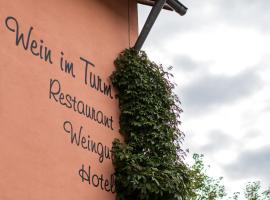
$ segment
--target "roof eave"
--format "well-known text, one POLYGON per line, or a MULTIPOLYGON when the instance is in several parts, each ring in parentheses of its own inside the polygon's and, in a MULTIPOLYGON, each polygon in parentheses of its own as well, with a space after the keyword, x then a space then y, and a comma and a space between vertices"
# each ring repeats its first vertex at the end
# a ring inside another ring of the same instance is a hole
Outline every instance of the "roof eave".
MULTIPOLYGON (((182 3, 177 0, 167 0, 164 6, 163 5, 163 9, 174 11, 181 15, 182 16, 186 14, 188 8, 182 4, 182 3)), ((156 0, 137 0, 138 3, 146 5, 153 6, 155 5, 156 0)))
MULTIPOLYGON (((150 6, 154 6, 155 2, 154 0, 137 0, 137 2, 141 4, 150 6)), ((164 9, 168 10, 173 11, 173 8, 166 3, 163 7, 163 9, 164 9)))

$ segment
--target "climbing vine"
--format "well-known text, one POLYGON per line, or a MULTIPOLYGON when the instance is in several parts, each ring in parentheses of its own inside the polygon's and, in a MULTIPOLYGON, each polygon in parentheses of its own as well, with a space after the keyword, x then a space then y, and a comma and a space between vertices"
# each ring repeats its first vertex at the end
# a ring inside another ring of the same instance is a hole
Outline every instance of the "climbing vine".
POLYGON ((139 52, 133 49, 125 49, 115 61, 116 70, 111 76, 112 83, 118 90, 118 95, 120 111, 120 132, 125 140, 122 142, 117 139, 113 142, 113 147, 112 149, 114 157, 113 161, 115 169, 117 200, 180 200, 188 199, 190 185, 189 172, 188 168, 182 160, 183 152, 180 145, 183 139, 183 134, 179 129, 181 108, 179 107, 180 103, 177 97, 173 92, 174 85, 169 80, 170 74, 162 69, 162 67, 150 61, 144 51, 139 52))

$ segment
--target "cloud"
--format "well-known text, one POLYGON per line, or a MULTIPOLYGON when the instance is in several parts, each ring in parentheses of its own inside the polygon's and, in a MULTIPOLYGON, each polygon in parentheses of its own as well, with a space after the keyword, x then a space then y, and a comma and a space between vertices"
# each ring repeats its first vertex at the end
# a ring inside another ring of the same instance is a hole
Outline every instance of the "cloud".
MULTIPOLYGON (((262 113, 269 112, 270 107, 268 103, 269 95, 263 93, 267 93, 268 75, 268 67, 269 56, 265 57, 266 63, 259 63, 269 43, 268 37, 270 29, 267 25, 270 20, 270 5, 269 0, 210 0, 206 1, 196 0, 179 0, 189 8, 187 14, 182 17, 173 12, 163 11, 158 18, 146 41, 146 48, 160 52, 166 58, 172 58, 168 53, 179 56, 173 58, 172 63, 177 71, 176 77, 182 83, 176 91, 181 98, 185 116, 184 125, 190 145, 195 152, 201 152, 214 161, 214 164, 227 174, 233 181, 229 184, 237 183, 237 179, 257 178, 270 184, 270 163, 270 146, 260 147, 268 143, 262 130, 267 130, 267 116, 262 113), (225 116, 222 112, 215 112, 221 115, 209 112, 222 107, 227 108, 232 105, 234 112, 232 117, 225 116), (236 75, 212 74, 208 71, 230 74, 236 75), (255 65, 252 69, 246 69, 245 66, 255 65), (265 105, 263 112, 257 110, 265 105), (212 66, 217 66, 222 71, 217 70, 212 66), (236 66, 232 67, 223 68, 232 64, 236 66), (266 98, 264 104, 260 102, 266 98), (220 127, 226 127, 220 131, 220 127), (197 116, 202 113, 206 115, 197 116), (253 116, 248 117, 246 113, 253 116), (239 151, 244 148, 247 150, 239 151)), ((151 9, 140 9, 144 14, 144 20, 151 9)), ((143 17, 139 21, 143 24, 143 17)), ((234 184, 235 188, 240 186, 234 184)))
POLYGON ((214 75, 210 74, 204 75, 183 88, 183 89, 177 92, 182 98, 183 106, 187 113, 199 113, 203 111, 208 110, 217 106, 224 105, 235 102, 238 100, 249 96, 255 92, 260 88, 261 84, 261 80, 254 70, 245 70, 240 73, 236 75, 232 76, 221 75, 214 75))
MULTIPOLYGON (((210 22, 206 19, 205 15, 203 18, 197 18, 197 15, 191 14, 193 15, 187 15, 183 17, 179 15, 174 12, 163 10, 158 17, 151 31, 148 36, 146 41, 146 45, 151 44, 151 46, 156 46, 160 47, 164 43, 171 40, 171 37, 182 33, 187 31, 191 31, 200 27, 204 26, 207 21, 210 22)), ((150 8, 146 6, 139 6, 139 24, 141 28, 144 24, 147 17, 150 11, 150 8)))
MULTIPOLYGON (((146 42, 153 46, 157 46, 171 40, 171 37, 182 33, 198 31, 205 29, 211 31, 212 28, 224 24, 224 25, 235 26, 239 28, 252 29, 260 30, 262 32, 269 33, 270 29, 267 25, 270 20, 270 11, 269 13, 270 5, 269 0, 209 0, 208 2, 197 0, 192 1, 184 0, 182 2, 189 8, 187 14, 183 17, 173 12, 163 10, 156 21, 151 32, 146 42)), ((150 10, 150 7, 143 6, 139 6, 139 24, 143 25, 146 18, 150 10)))
POLYGON ((269 179, 270 181, 270 175, 269 171, 270 167, 270 158, 269 160, 270 152, 270 146, 266 146, 266 147, 251 151, 245 151, 240 154, 234 163, 224 166, 225 172, 228 176, 234 179, 239 179, 254 178, 254 177, 258 178, 267 184, 270 184, 269 179))
POLYGON ((264 136, 263 135, 262 130, 261 130, 258 128, 254 128, 252 129, 251 129, 247 131, 242 139, 244 143, 245 142, 255 140, 256 138, 264 136))
POLYGON ((211 133, 207 136, 210 140, 209 143, 208 143, 200 148, 203 152, 212 153, 212 152, 216 152, 220 150, 229 149, 227 148, 231 146, 235 143, 235 139, 231 136, 225 133, 220 130, 214 130, 210 132, 211 133))
POLYGON ((228 23, 235 23, 240 26, 251 27, 256 27, 263 31, 269 32, 270 28, 265 24, 268 24, 270 19, 270 12, 269 14, 270 5, 268 0, 236 0, 238 1, 232 0, 221 0, 223 1, 219 1, 219 12, 222 17, 223 21, 224 21, 228 23))
POLYGON ((264 105, 262 109, 262 112, 266 113, 270 112, 270 98, 268 97, 265 101, 264 99, 264 103, 263 101, 264 105))
POLYGON ((185 72, 191 72, 197 69, 200 65, 190 57, 185 55, 177 55, 174 59, 173 61, 174 65, 177 70, 179 69, 185 72))

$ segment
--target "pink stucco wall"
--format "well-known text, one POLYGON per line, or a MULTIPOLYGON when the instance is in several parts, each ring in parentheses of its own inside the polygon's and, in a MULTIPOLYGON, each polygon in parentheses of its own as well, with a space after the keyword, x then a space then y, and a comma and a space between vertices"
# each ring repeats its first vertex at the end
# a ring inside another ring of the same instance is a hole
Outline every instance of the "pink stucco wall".
POLYGON ((122 50, 134 44, 137 36, 137 12, 136 1, 120 0, 116 1, 108 0, 48 0, 44 1, 36 0, 0 0, 0 146, 0 200, 103 200, 115 199, 112 161, 109 152, 114 138, 120 138, 118 119, 119 115, 117 98, 115 99, 116 91, 112 88, 109 77, 114 69, 113 61, 122 50))

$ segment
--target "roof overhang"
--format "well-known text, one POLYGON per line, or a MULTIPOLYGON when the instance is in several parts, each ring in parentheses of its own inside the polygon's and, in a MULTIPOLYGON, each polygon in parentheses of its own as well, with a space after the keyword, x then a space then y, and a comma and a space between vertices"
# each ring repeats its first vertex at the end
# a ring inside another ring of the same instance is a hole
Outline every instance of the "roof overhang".
MULTIPOLYGON (((155 0, 138 0, 136 1, 140 4, 151 6, 154 6, 155 2, 155 0)), ((166 3, 165 4, 163 7, 163 9, 169 10, 173 11, 173 8, 171 7, 166 3)))
MULTIPOLYGON (((177 0, 167 0, 163 7, 163 9, 174 11, 181 15, 181 16, 185 15, 187 11, 187 7, 182 4, 182 3, 177 0)), ((156 1, 158 0, 137 0, 138 3, 145 5, 154 6, 156 1)))

